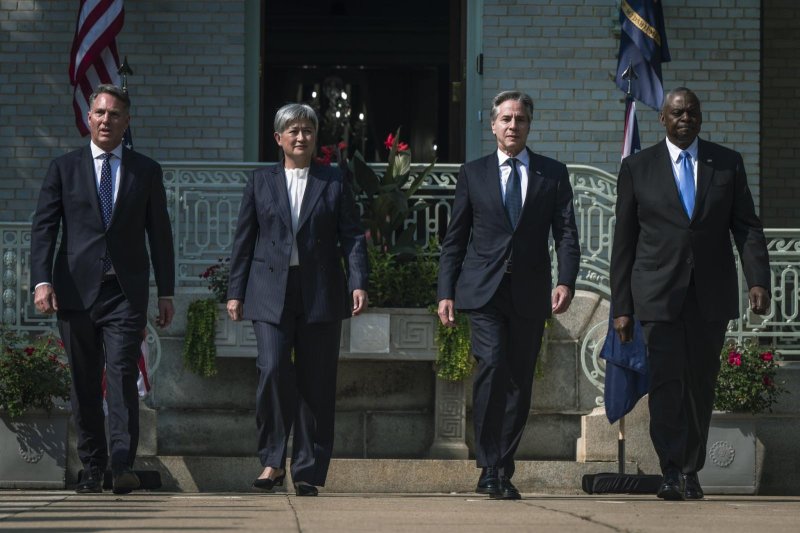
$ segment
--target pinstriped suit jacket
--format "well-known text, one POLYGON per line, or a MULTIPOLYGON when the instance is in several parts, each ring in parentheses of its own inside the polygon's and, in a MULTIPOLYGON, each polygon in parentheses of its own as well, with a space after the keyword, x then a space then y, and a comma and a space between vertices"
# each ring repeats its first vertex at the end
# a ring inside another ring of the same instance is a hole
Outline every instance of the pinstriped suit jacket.
MULTIPOLYGON (((358 289, 366 290, 368 281, 368 264, 365 239, 349 182, 337 168, 312 164, 301 207, 297 236, 303 299, 308 322, 325 322, 345 319, 351 316, 351 291, 358 289)), ((293 238, 290 207, 283 164, 279 164, 254 170, 244 190, 232 251, 228 298, 244 301, 243 317, 247 319, 278 324, 283 310, 293 238)))

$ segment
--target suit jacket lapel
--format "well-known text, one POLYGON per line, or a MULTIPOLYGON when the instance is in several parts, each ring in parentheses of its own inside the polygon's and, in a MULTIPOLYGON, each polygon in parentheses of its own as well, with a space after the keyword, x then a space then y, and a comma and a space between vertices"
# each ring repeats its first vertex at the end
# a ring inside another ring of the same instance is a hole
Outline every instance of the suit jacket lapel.
POLYGON ((274 200, 280 217, 286 226, 291 230, 292 228, 291 213, 285 174, 283 169, 283 165, 280 163, 272 167, 272 171, 267 177, 267 185, 274 200))
POLYGON ((496 152, 486 158, 486 167, 485 174, 486 178, 485 187, 489 200, 489 205, 493 205, 498 206, 500 215, 506 221, 506 225, 509 231, 513 233, 513 228, 506 212, 502 192, 501 175, 499 165, 499 160, 496 152))
POLYGON ((83 152, 80 173, 81 178, 88 190, 88 196, 101 227, 103 226, 103 221, 102 214, 99 202, 97 182, 94 160, 92 156, 91 148, 87 145, 83 152))
POLYGON ((123 205, 130 192, 133 182, 134 175, 127 170, 130 168, 130 158, 128 149, 123 148, 119 174, 119 185, 116 200, 113 207, 111 220, 109 226, 113 225, 117 217, 117 213, 123 205))
POLYGON ((713 160, 710 154, 706 153, 704 140, 698 139, 697 187, 694 212, 692 218, 697 215, 706 195, 714 173, 713 160))
POLYGON ((298 226, 298 232, 309 217, 317 201, 328 182, 328 181, 320 177, 323 171, 322 168, 312 164, 309 170, 306 187, 301 205, 298 226))
POLYGON ((526 210, 526 206, 529 205, 538 193, 542 186, 544 177, 540 164, 538 164, 538 156, 532 151, 526 148, 529 157, 528 182, 526 197, 520 217, 522 217, 526 210))

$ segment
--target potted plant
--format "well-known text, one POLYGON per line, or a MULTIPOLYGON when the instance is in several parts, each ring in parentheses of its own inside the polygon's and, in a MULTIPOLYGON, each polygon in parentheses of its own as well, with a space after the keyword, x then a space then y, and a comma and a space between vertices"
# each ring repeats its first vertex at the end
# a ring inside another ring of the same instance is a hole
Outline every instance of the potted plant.
POLYGON ((46 334, 33 339, 3 327, 0 331, 0 450, 4 450, 0 462, 0 488, 63 488, 65 480, 68 412, 65 403, 69 397, 71 380, 63 345, 53 334, 46 334))
POLYGON ((766 411, 771 412, 772 407, 786 390, 777 380, 779 355, 773 351, 760 348, 756 339, 751 339, 739 345, 732 341, 726 344, 720 355, 720 370, 715 391, 715 401, 707 446, 707 455, 704 469, 698 474, 707 492, 756 494, 758 487, 758 454, 755 416, 766 411))
POLYGON ((228 280, 230 269, 230 258, 219 258, 216 264, 210 266, 199 276, 208 283, 209 290, 213 293, 213 297, 194 301, 188 306, 187 317, 186 336, 183 352, 184 367, 197 374, 204 377, 211 377, 217 373, 216 360, 217 353, 216 344, 216 333, 217 321, 220 305, 225 304, 227 297, 228 280))

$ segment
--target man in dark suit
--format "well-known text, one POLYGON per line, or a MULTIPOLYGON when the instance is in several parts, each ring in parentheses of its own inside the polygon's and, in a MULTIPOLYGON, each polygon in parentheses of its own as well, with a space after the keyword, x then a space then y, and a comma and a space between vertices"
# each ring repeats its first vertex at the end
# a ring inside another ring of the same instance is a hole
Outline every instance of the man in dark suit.
POLYGON ((666 140, 623 160, 618 179, 616 221, 611 266, 611 282, 614 325, 622 342, 631 341, 634 314, 641 321, 648 350, 650 433, 665 478, 656 495, 667 500, 700 499, 704 496, 696 474, 704 465, 708 432, 714 399, 714 390, 727 323, 739 313, 738 277, 730 239, 731 233, 739 252, 748 286, 751 310, 763 315, 769 307, 770 268, 764 234, 753 203, 740 153, 698 138, 702 120, 700 103, 694 92, 681 87, 667 93, 659 118, 666 131, 666 140))
POLYGON ((438 285, 438 313, 443 325, 454 326, 455 308, 467 312, 470 320, 472 349, 478 365, 474 383, 473 412, 477 466, 482 468, 476 491, 497 499, 520 499, 520 494, 511 481, 514 471, 514 457, 529 415, 534 369, 541 342, 545 320, 553 313, 563 313, 570 305, 579 266, 580 251, 572 201, 573 197, 566 165, 526 149, 534 104, 528 95, 515 91, 505 91, 494 97, 491 112, 491 125, 498 147, 496 152, 462 166, 459 173, 452 215, 442 247, 438 285), (551 267, 548 239, 552 231, 559 263, 557 286, 552 290, 551 267))
POLYGON ((244 190, 232 251, 227 310, 232 320, 252 319, 257 342, 257 364, 259 379, 256 400, 259 458, 264 470, 252 483, 256 489, 269 490, 283 483, 289 433, 294 425, 291 470, 297 496, 316 496, 326 477, 333 447, 336 380, 342 320, 366 310, 368 273, 366 243, 349 182, 336 167, 313 164, 319 122, 313 109, 306 104, 289 104, 278 110, 274 123, 274 137, 282 152, 281 163, 254 171, 244 190))
POLYGON ((120 88, 101 84, 91 96, 88 116, 92 143, 52 161, 42 186, 32 226, 31 255, 31 282, 35 287, 34 302, 40 313, 57 313, 58 325, 71 366, 72 380, 71 404, 78 434, 78 451, 84 470, 76 490, 80 493, 99 493, 110 456, 104 426, 102 379, 105 366, 113 491, 121 495, 139 487, 139 481, 132 469, 137 450, 139 429, 138 364, 142 332, 146 325, 150 278, 148 244, 158 288, 158 326, 167 327, 173 318, 174 254, 161 168, 156 162, 121 145, 129 120, 130 99, 120 88), (53 261, 60 228, 60 245, 53 261))

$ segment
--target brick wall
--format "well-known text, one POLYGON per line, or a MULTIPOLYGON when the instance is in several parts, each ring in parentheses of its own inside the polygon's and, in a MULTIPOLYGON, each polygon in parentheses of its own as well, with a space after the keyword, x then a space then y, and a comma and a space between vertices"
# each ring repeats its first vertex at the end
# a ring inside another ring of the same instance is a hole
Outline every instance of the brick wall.
MULTIPOLYGON (((135 74, 129 78, 129 90, 133 101, 131 126, 136 149, 158 160, 208 160, 241 161, 243 154, 244 112, 244 2, 236 0, 208 1, 138 0, 125 3, 125 24, 117 42, 120 54, 126 56, 135 74)), ((42 0, 0 0, 0 209, 4 210, 3 220, 28 221, 33 210, 41 183, 50 159, 87 143, 89 139, 80 137, 74 124, 68 75, 69 56, 77 14, 77 2, 42 0)))
POLYGON ((800 5, 794 0, 763 0, 764 19, 763 24, 764 39, 763 56, 761 124, 762 168, 762 218, 766 226, 777 227, 800 227, 800 127, 800 43, 800 5))
MULTIPOLYGON (((624 109, 623 95, 613 81, 616 70, 619 41, 614 32, 618 14, 617 2, 594 0, 566 3, 547 0, 484 0, 484 56, 483 97, 487 110, 493 96, 501 90, 517 88, 533 96, 536 108, 529 146, 533 149, 562 161, 596 166, 614 174, 618 171, 624 109)), ((760 1, 756 0, 674 0, 663 4, 671 62, 662 66, 665 89, 684 85, 694 90, 701 100, 704 118, 701 136, 742 152, 754 194, 758 196, 759 154, 760 1)), ((643 148, 663 139, 663 129, 658 122, 656 112, 639 103, 637 112, 643 148)), ((483 142, 486 153, 495 147, 486 114, 483 142)))

